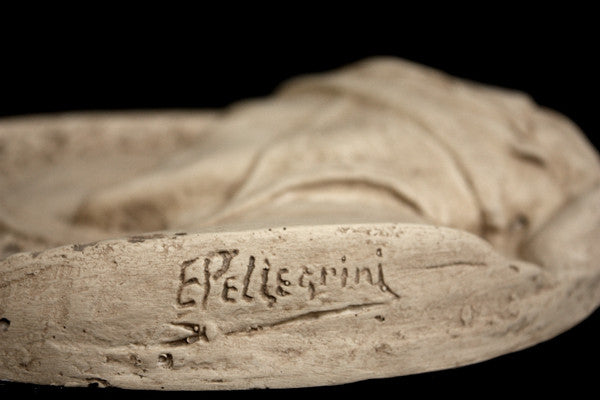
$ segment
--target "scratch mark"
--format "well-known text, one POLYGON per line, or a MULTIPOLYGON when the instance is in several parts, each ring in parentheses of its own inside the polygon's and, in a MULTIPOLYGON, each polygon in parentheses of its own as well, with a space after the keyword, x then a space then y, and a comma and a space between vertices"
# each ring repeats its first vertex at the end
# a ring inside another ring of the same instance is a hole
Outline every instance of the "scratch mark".
POLYGON ((452 261, 454 262, 443 263, 441 264, 431 265, 423 267, 423 268, 428 269, 433 269, 442 268, 460 265, 475 266, 487 266, 487 263, 483 262, 465 261, 452 261))
MULTIPOLYGON (((274 327, 298 321, 309 320, 315 320, 327 315, 333 315, 340 314, 346 311, 360 310, 368 307, 375 306, 384 305, 388 302, 372 302, 368 303, 355 304, 332 309, 317 311, 312 311, 300 314, 273 322, 259 325, 261 329, 274 327)), ((247 329, 237 329, 224 333, 228 335, 247 332, 247 329)))
POLYGON ((76 244, 72 246, 74 251, 84 252, 83 251, 84 249, 88 247, 93 246, 98 243, 97 242, 97 241, 93 242, 92 242, 84 244, 76 244))

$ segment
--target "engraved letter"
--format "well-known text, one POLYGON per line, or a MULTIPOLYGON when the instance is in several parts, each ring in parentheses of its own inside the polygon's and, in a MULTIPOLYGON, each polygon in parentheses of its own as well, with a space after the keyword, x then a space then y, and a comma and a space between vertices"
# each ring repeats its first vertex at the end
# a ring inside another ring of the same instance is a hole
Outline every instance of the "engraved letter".
POLYGON ((366 267, 361 269, 356 267, 355 283, 358 284, 360 283, 360 278, 361 274, 366 273, 367 279, 368 281, 372 286, 373 282, 372 275, 370 269, 366 267))
POLYGON ((186 286, 194 284, 199 284, 198 279, 194 277, 187 279, 186 276, 186 272, 187 268, 195 262, 197 258, 183 262, 180 275, 181 283, 178 290, 177 301, 180 306, 187 307, 193 307, 197 302, 192 298, 183 298, 183 291, 186 286))
POLYGON ((252 301, 254 297, 247 294, 251 276, 255 267, 255 258, 254 256, 250 256, 246 274, 244 278, 244 283, 242 291, 242 298, 247 301, 252 301))
POLYGON ((348 269, 344 267, 342 270, 341 275, 341 286, 344 287, 346 286, 348 274, 348 269))
POLYGON ((299 282, 299 286, 302 287, 307 287, 307 285, 304 280, 304 276, 307 275, 311 275, 314 273, 307 267, 305 266, 304 265, 302 274, 300 275, 299 282))
POLYGON ((400 296, 396 293, 385 283, 384 279, 383 268, 381 263, 379 263, 378 266, 378 281, 377 283, 381 291, 389 293, 395 297, 400 299, 400 296))
POLYGON ((204 264, 204 283, 205 289, 203 298, 202 303, 204 309, 206 309, 207 302, 210 291, 211 286, 210 283, 210 270, 209 272, 210 259, 206 258, 204 264))
POLYGON ((286 286, 290 286, 291 282, 287 280, 282 277, 283 274, 288 273, 288 269, 286 268, 280 268, 277 275, 277 280, 278 286, 276 290, 276 293, 280 296, 285 296, 290 294, 291 293, 287 291, 283 288, 286 286))
POLYGON ((223 259, 221 268, 214 273, 213 278, 215 280, 219 279, 224 273, 226 273, 230 266, 231 261, 233 257, 237 256, 239 252, 237 249, 234 249, 230 251, 228 250, 223 250, 218 252, 219 255, 221 255, 223 259))
POLYGON ((303 270, 303 271, 299 279, 299 286, 304 287, 308 287, 310 300, 314 299, 315 295, 315 289, 314 285, 312 281, 308 281, 308 284, 305 283, 304 278, 305 275, 311 275, 314 273, 310 270, 305 266, 304 265, 303 270))
POLYGON ((262 273, 262 279, 261 292, 264 298, 267 299, 269 308, 270 307, 274 306, 273 305, 277 300, 275 297, 268 292, 268 276, 270 269, 270 265, 268 259, 265 258, 265 261, 266 267, 263 268, 262 273))
POLYGON ((234 276, 230 276, 225 279, 225 281, 223 285, 223 289, 221 295, 222 299, 226 302, 231 302, 235 303, 236 301, 235 299, 228 296, 229 295, 229 291, 238 291, 237 287, 234 286, 229 284, 229 281, 237 278, 234 276))
MULTIPOLYGON (((326 280, 326 276, 328 275, 326 267, 322 267, 321 272, 321 279, 320 283, 321 285, 325 285, 327 284, 326 280)), ((330 268, 330 271, 332 276, 336 276, 337 272, 335 268, 330 268)))

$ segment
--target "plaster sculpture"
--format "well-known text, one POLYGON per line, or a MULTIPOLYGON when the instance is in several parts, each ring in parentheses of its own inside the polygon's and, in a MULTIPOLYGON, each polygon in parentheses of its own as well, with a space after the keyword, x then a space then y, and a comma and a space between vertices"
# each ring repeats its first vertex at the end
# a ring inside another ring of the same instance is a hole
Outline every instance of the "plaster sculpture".
POLYGON ((190 112, 79 113, 3 119, 0 123, 0 379, 54 385, 97 385, 129 388, 205 390, 327 385, 434 370, 469 364, 523 348, 555 336, 588 316, 600 302, 600 229, 600 166, 598 156, 575 125, 559 114, 536 106, 525 94, 458 80, 436 71, 401 60, 380 58, 367 60, 331 73, 294 79, 269 98, 242 102, 222 111, 190 112))

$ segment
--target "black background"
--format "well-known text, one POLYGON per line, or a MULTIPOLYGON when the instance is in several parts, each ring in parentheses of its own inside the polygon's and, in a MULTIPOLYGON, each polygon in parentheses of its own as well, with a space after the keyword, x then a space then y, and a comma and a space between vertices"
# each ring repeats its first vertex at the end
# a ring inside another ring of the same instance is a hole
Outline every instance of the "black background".
MULTIPOLYGON (((309 35, 313 28, 310 21, 292 27, 299 35, 282 35, 281 26, 269 28, 259 35, 251 24, 229 34, 226 27, 215 30, 185 29, 167 33, 160 24, 125 34, 111 34, 111 24, 103 25, 94 35, 82 34, 79 27, 57 33, 51 28, 27 40, 18 35, 4 36, 0 72, 0 116, 94 109, 219 108, 241 99, 267 95, 287 78, 300 74, 329 70, 372 55, 390 55, 402 57, 438 68, 457 76, 493 85, 513 88, 529 93, 539 104, 560 111, 578 124, 598 149, 598 78, 599 62, 596 58, 596 30, 590 24, 571 22, 568 26, 560 16, 555 20, 525 32, 513 30, 513 21, 506 20, 483 33, 481 25, 457 35, 452 25, 434 33, 424 28, 401 31, 386 21, 388 29, 373 30, 362 25, 352 25, 341 30, 309 35)), ((549 394, 565 389, 572 393, 595 389, 600 357, 600 312, 595 312, 591 317, 567 332, 549 341, 525 350, 472 366, 405 377, 377 380, 325 388, 257 391, 238 393, 194 393, 176 394, 185 398, 237 396, 246 398, 285 397, 293 393, 305 397, 324 394, 329 396, 366 395, 474 395, 480 387, 492 393, 549 394)), ((90 388, 57 388, 0 382, 0 398, 13 399, 15 395, 34 394, 42 396, 129 396, 138 398, 163 397, 160 393, 90 388)))

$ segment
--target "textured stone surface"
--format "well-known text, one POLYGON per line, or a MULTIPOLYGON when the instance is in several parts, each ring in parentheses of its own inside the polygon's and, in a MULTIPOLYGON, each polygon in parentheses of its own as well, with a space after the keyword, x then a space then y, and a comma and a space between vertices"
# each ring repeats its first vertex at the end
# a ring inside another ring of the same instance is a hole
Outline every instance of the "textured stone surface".
POLYGON ((468 364, 526 347, 561 333, 587 316, 600 303, 600 250, 594 246, 600 238, 600 167, 598 156, 574 124, 558 114, 535 105, 526 95, 458 80, 433 70, 395 59, 371 59, 328 74, 294 79, 269 98, 243 102, 222 111, 70 114, 0 120, 0 379, 48 384, 113 386, 158 389, 217 389, 329 385, 376 377, 396 376, 468 364))

